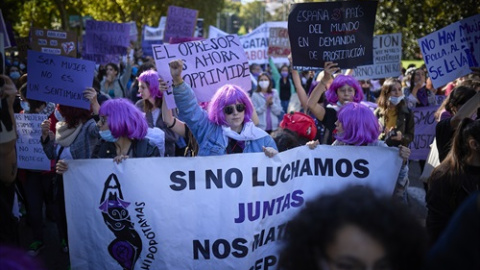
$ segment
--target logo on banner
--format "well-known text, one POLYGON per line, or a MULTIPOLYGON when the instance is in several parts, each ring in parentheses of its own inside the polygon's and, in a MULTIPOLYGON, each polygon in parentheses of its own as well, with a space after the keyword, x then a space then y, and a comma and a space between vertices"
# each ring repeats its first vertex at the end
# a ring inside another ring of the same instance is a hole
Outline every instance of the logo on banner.
POLYGON ((74 42, 64 42, 63 44, 62 42, 62 47, 65 53, 68 54, 74 50, 75 46, 74 42))
POLYGON ((121 265, 123 269, 134 269, 134 266, 142 250, 142 241, 139 235, 134 228, 134 224, 131 220, 130 215, 127 208, 131 203, 124 201, 120 184, 116 175, 112 173, 106 180, 99 208, 102 212, 103 219, 108 228, 113 232, 116 238, 109 244, 108 249, 110 255, 114 259, 121 265))

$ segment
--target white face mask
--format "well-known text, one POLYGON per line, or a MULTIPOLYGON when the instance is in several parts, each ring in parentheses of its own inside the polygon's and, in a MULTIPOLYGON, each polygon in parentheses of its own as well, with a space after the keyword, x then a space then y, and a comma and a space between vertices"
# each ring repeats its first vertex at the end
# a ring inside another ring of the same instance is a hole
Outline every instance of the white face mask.
POLYGON ((404 99, 404 95, 397 97, 391 96, 389 97, 389 101, 394 105, 396 106, 397 105, 404 99))
POLYGON ((55 109, 54 114, 56 118, 59 122, 64 121, 64 118, 61 114, 57 109, 55 109))
POLYGON ((262 90, 263 88, 263 90, 267 89, 270 83, 269 81, 259 81, 259 83, 258 83, 262 90))

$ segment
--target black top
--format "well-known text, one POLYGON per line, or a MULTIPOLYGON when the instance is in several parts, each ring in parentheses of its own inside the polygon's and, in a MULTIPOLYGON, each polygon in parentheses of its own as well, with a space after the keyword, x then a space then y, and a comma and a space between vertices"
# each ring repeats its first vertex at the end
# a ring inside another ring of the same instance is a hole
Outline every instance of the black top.
POLYGON ((436 139, 436 143, 439 155, 439 161, 441 162, 444 160, 451 148, 451 145, 455 129, 453 129, 450 123, 451 118, 447 118, 440 121, 436 126, 436 133, 435 137, 436 139))

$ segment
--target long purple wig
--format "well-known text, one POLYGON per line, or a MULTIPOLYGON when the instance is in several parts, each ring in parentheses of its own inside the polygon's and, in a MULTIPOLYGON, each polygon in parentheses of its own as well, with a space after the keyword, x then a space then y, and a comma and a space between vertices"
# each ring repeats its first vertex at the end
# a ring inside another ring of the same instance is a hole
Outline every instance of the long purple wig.
POLYGON ((253 112, 253 105, 247 93, 238 86, 234 85, 227 84, 218 89, 212 98, 209 104, 208 113, 208 117, 210 121, 216 124, 221 125, 227 125, 227 124, 223 110, 224 107, 238 102, 243 104, 246 106, 244 118, 244 123, 251 121, 251 117, 253 112))
POLYGON ((363 145, 377 141, 380 133, 380 129, 378 121, 371 109, 360 103, 350 102, 340 108, 338 115, 338 121, 342 124, 344 132, 336 135, 336 139, 339 141, 349 145, 363 145))
POLYGON ((150 95, 155 98, 160 98, 164 95, 163 94, 159 89, 159 76, 156 70, 148 70, 143 72, 142 72, 138 78, 138 80, 147 84, 150 92, 150 95))
POLYGON ((325 93, 326 98, 329 103, 331 104, 335 104, 339 101, 338 100, 337 90, 345 85, 349 85, 355 89, 355 93, 353 101, 357 103, 363 100, 364 96, 363 91, 359 83, 354 77, 347 75, 341 75, 341 74, 336 77, 335 78, 329 88, 325 93))
POLYGON ((101 106, 99 112, 100 116, 108 116, 108 126, 112 134, 116 138, 123 137, 127 137, 131 139, 142 139, 146 136, 148 125, 143 114, 130 100, 123 98, 119 98, 117 99, 111 99, 104 102, 101 106))

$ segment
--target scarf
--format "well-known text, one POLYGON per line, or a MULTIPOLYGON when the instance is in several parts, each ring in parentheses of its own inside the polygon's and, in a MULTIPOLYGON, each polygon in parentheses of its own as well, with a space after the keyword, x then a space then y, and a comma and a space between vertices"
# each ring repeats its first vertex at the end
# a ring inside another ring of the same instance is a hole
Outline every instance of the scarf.
POLYGON ((61 121, 56 123, 56 127, 55 142, 60 145, 64 147, 69 147, 77 137, 81 130, 83 125, 81 122, 77 127, 69 129, 67 123, 63 121, 61 121))
POLYGON ((231 129, 231 128, 226 126, 222 126, 224 138, 227 142, 229 137, 238 141, 244 141, 255 140, 270 135, 263 130, 257 127, 251 121, 249 122, 245 123, 243 128, 240 134, 232 130, 231 129))

